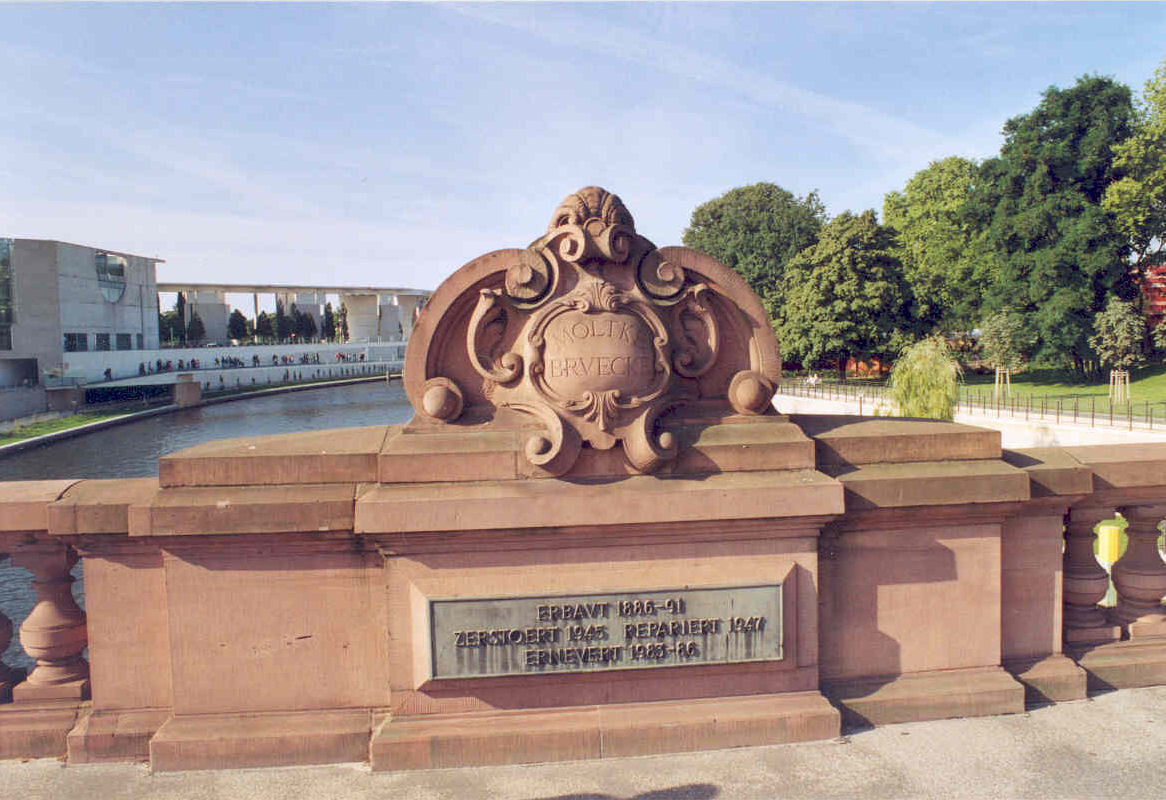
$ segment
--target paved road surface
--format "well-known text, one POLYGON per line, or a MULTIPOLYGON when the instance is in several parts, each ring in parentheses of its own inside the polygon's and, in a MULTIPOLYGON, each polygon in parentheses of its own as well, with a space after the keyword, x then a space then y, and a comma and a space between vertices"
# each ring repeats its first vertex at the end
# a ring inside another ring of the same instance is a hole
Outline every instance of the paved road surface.
POLYGON ((64 766, 57 761, 0 762, 0 799, 26 800, 55 798, 117 800, 216 800, 223 798, 318 800, 471 800, 482 797, 503 800, 770 800, 774 798, 1148 798, 1166 799, 1166 686, 1109 693, 1088 700, 1037 709, 1023 715, 904 724, 862 732, 834 741, 689 754, 543 765, 375 774, 362 765, 151 774, 144 765, 64 766))

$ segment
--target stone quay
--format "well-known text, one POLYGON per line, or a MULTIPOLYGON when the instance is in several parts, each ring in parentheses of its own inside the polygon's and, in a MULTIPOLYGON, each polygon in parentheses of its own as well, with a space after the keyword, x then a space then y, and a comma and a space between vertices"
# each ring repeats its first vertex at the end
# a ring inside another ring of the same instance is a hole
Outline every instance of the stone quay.
MULTIPOLYGON (((647 241, 618 197, 590 186, 567 197, 531 246, 483 254, 447 278, 418 318, 407 348, 404 384, 416 416, 407 424, 209 442, 160 458, 158 478, 0 482, 0 551, 32 572, 37 604, 20 628, 22 646, 36 664, 27 674, 0 665, 0 758, 64 756, 70 764, 146 760, 158 771, 366 761, 377 771, 602 758, 836 738, 843 726, 1016 713, 1030 703, 1082 700, 1090 689, 1166 684, 1166 569, 1155 541, 1166 510, 1166 446, 1157 444, 1002 450, 998 431, 927 420, 785 415, 771 403, 781 375, 778 346, 762 305, 738 275, 706 254, 647 241), (1109 575, 1093 556, 1094 525, 1120 511, 1129 522, 1129 548, 1109 575), (86 611, 72 601, 70 567, 83 560, 86 611), (1118 603, 1099 606, 1113 580, 1118 603)), ((0 616, 0 651, 12 637, 12 623, 0 616)))

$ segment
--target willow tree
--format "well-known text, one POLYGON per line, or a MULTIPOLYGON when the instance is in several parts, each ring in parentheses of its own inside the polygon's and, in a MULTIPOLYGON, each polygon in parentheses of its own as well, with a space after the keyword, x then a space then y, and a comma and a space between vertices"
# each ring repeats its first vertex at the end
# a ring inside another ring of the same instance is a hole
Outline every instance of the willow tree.
POLYGON ((952 420, 958 405, 960 380, 962 373, 959 363, 943 338, 934 336, 908 346, 893 366, 890 381, 891 395, 900 416, 947 420, 952 420))

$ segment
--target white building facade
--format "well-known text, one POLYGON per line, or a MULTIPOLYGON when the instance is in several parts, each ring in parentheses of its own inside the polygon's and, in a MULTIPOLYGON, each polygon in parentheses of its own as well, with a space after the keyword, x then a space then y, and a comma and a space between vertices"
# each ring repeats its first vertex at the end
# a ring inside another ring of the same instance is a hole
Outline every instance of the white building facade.
POLYGON ((158 303, 154 266, 162 260, 50 240, 0 238, 0 389, 42 385, 45 378, 66 374, 71 353, 152 350, 158 348, 158 303))

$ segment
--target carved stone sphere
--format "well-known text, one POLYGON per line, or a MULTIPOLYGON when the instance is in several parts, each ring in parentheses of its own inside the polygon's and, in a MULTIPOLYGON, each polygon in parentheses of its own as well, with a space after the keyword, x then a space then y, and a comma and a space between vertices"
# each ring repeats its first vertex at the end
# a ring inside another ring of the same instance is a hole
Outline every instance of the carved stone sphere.
POLYGON ((461 414, 463 400, 459 392, 452 386, 444 382, 432 382, 423 394, 422 404, 424 413, 433 418, 441 420, 452 420, 461 414))

